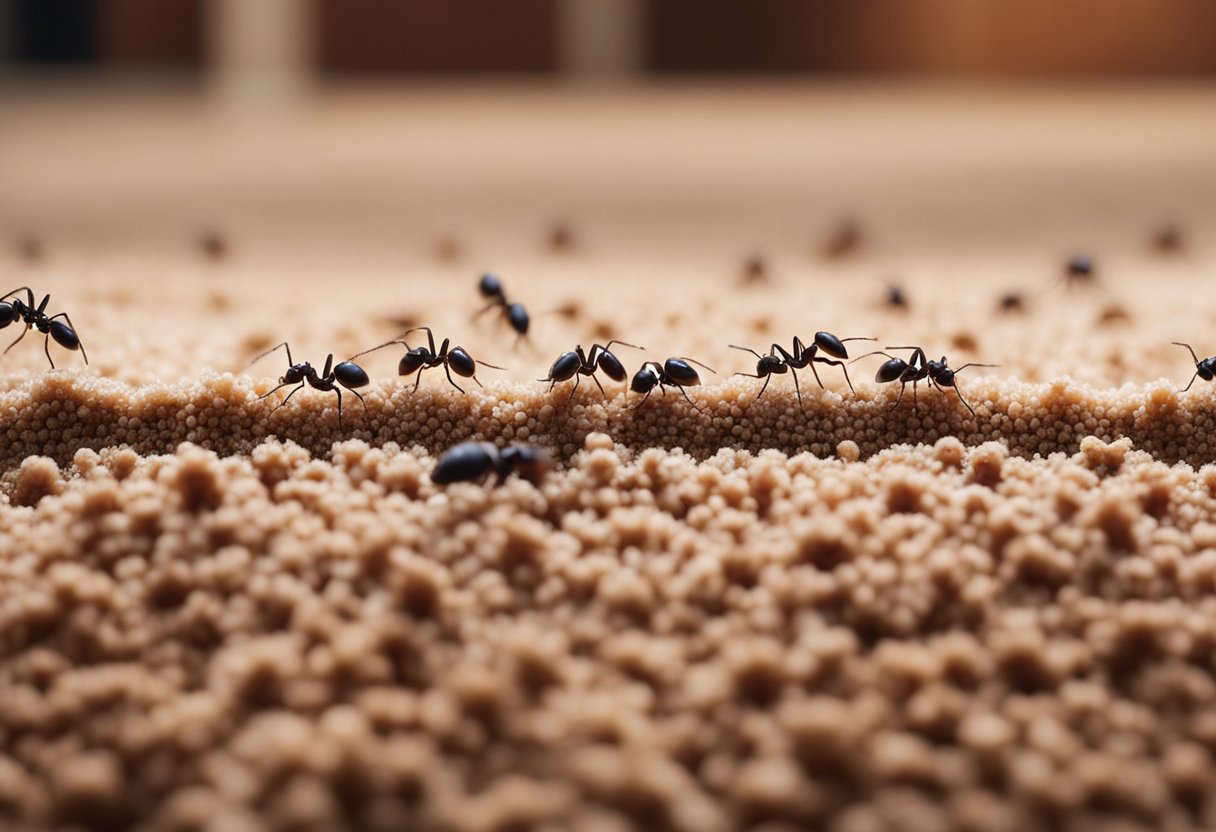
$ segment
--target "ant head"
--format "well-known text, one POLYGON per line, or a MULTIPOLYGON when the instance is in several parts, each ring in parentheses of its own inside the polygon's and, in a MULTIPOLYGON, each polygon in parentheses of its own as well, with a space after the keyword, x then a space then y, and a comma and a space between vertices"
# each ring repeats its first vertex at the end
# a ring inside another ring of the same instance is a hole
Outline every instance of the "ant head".
POLYGON ((550 369, 547 380, 552 381, 564 381, 572 378, 579 369, 583 362, 580 356, 581 346, 578 352, 571 351, 563 353, 555 360, 550 369))
POLYGON ((57 343, 69 350, 76 350, 80 348, 80 340, 72 328, 62 321, 55 320, 50 322, 49 327, 49 333, 57 343))
POLYGON ((536 446, 525 444, 512 444, 500 452, 500 463, 504 473, 514 472, 521 478, 535 484, 540 481, 552 466, 552 460, 546 451, 536 446))
POLYGON ((499 277, 491 273, 486 273, 481 277, 478 287, 480 293, 487 298, 499 298, 503 296, 503 291, 501 281, 499 277))
POLYGON ((416 372, 425 365, 431 354, 427 348, 419 347, 410 350, 399 360, 398 371, 399 375, 406 376, 411 375, 416 372))
POLYGON ((779 356, 771 354, 762 356, 758 361, 756 371, 757 375, 782 374, 788 371, 785 361, 779 356))
POLYGON ((631 391, 637 393, 649 393, 661 382, 661 369, 656 362, 646 362, 635 374, 631 382, 631 391))
POLYGON ((313 371, 310 362, 304 362, 299 364, 294 364, 289 367, 281 378, 281 382, 285 384, 295 384, 301 382, 313 371))
POLYGON ((605 349, 602 350, 597 358, 597 367, 610 378, 615 381, 624 381, 627 376, 627 372, 619 360, 610 352, 605 349))

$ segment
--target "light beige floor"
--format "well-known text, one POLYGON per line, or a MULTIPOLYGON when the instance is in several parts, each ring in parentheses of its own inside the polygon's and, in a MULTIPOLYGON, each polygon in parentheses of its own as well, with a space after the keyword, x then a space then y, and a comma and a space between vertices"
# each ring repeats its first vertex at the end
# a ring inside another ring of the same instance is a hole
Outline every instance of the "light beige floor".
POLYGON ((0 250, 0 272, 72 314, 92 361, 59 350, 51 372, 33 333, 0 366, 0 822, 45 828, 524 830, 1186 830, 1212 828, 1216 509, 1211 387, 1177 393, 1194 370, 1174 339, 1216 353, 1207 285, 1216 274, 1215 89, 993 89, 823 84, 803 86, 676 86, 633 92, 480 88, 333 90, 297 110, 225 113, 166 90, 7 89, 0 96, 0 230, 42 235, 41 262, 0 250), (801 409, 784 377, 753 405, 758 381, 709 379, 690 406, 672 393, 641 406, 586 384, 572 403, 536 382, 559 351, 615 336, 647 346, 650 359, 689 354, 727 373, 751 368, 731 342, 762 348, 822 329, 1002 366, 959 376, 976 418, 939 390, 891 409, 895 391, 870 383, 879 357, 853 365, 856 396, 826 367, 822 394, 805 373, 801 409), (249 367, 254 354, 287 338, 299 359, 351 354, 393 336, 408 320, 428 324, 508 371, 461 397, 433 370, 416 396, 394 376, 395 353, 370 357, 366 410, 348 397, 341 427, 330 395, 306 390, 280 411, 256 399, 284 369, 280 356, 249 367), (437 487, 428 478, 437 454, 467 436, 543 443, 560 463, 544 481, 437 487), (531 347, 488 319, 473 324, 477 276, 492 268, 534 313, 531 347), (843 259, 823 256, 824 239, 848 216, 862 224, 865 244, 843 259), (1060 264, 1082 250, 1100 264, 1093 286, 1065 286, 1060 264), (1148 241, 1167 218, 1184 229, 1185 250, 1163 256, 1148 241), (217 262, 200 255, 196 235, 220 227, 231 251, 217 262), (997 297, 1015 287, 1027 298, 1023 315, 996 312, 997 297), (558 252, 545 243, 554 223, 568 224, 576 245, 558 252), (907 289, 909 310, 882 308, 889 282, 907 289), (741 267, 759 252, 769 278, 746 284, 741 267))

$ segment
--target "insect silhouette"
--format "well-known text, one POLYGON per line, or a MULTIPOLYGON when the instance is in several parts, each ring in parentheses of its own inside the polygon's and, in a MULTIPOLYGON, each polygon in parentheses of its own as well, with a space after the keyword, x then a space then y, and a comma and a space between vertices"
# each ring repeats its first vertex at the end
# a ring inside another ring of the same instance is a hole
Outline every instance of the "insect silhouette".
POLYGON ((0 329, 17 322, 24 323, 24 330, 5 350, 6 355, 33 327, 45 335, 44 350, 52 368, 56 367, 49 351, 49 342, 52 338, 61 346, 67 349, 80 351, 86 365, 88 364, 87 354, 76 332, 69 316, 63 312, 48 316, 45 311, 49 303, 50 295, 45 295, 40 303, 35 306, 35 297, 30 287, 20 287, 0 297, 0 329), (27 293, 24 302, 18 295, 22 292, 27 293))
POLYGON ((596 342, 586 354, 580 344, 572 351, 565 352, 556 359, 550 369, 547 377, 537 381, 550 381, 549 392, 556 384, 574 378, 574 383, 566 404, 572 399, 580 382, 580 376, 588 376, 597 386, 606 399, 607 395, 595 374, 598 369, 611 379, 620 382, 625 381, 628 376, 623 366, 610 349, 615 343, 638 350, 643 348, 613 338, 606 346, 596 342))
POLYGON ((1173 344, 1187 348, 1191 355, 1195 363, 1196 371, 1187 386, 1178 392, 1187 392, 1197 377, 1205 381, 1211 381, 1216 375, 1216 355, 1200 360, 1195 353, 1192 347, 1188 344, 1180 342, 1170 342, 1173 344))
POLYGON ((487 273, 479 280, 478 291, 485 297, 490 299, 489 303, 475 314, 475 319, 491 309, 500 308, 504 318, 517 333, 520 338, 527 335, 530 323, 529 316, 523 304, 508 302, 500 277, 487 273))
POLYGON ((250 363, 255 363, 270 354, 280 349, 285 349, 289 366, 277 386, 258 399, 264 399, 286 386, 297 385, 274 410, 283 407, 295 393, 307 385, 322 391, 335 393, 338 401, 337 407, 339 428, 342 428, 342 386, 355 395, 365 407, 363 396, 355 388, 366 386, 370 382, 367 373, 358 365, 349 360, 333 365, 333 353, 328 355, 322 371, 318 374, 309 362, 294 363, 288 342, 283 342, 258 356, 250 363))
POLYGON ((877 383, 901 382, 901 389, 892 409, 898 405, 909 381, 913 384, 913 399, 915 405, 917 384, 923 380, 934 386, 953 388, 960 401, 968 410, 974 419, 976 413, 962 395, 956 384, 956 374, 969 367, 994 367, 1000 365, 973 363, 968 363, 956 369, 949 368, 945 355, 938 361, 928 360, 922 348, 909 346, 897 347, 888 346, 887 350, 913 350, 908 361, 881 351, 872 352, 867 355, 881 354, 887 356, 888 360, 879 367, 875 377, 877 383))
POLYGON ((515 443, 500 450, 489 442, 468 441, 454 446, 441 456, 431 474, 432 483, 444 485, 456 482, 471 481, 483 482, 493 473, 500 481, 513 473, 533 483, 539 482, 551 467, 551 460, 547 452, 536 446, 523 443, 515 443))
POLYGON ((352 356, 353 359, 395 344, 399 344, 407 347, 407 353, 399 360, 398 373, 402 376, 409 376, 418 373, 413 389, 417 390, 420 383, 422 370, 443 366, 450 384, 462 393, 467 392, 455 382, 452 376, 453 371, 459 376, 471 379, 481 387, 481 382, 475 377, 476 364, 500 370, 505 368, 472 358, 464 348, 457 346, 449 348, 450 339, 445 338, 437 351, 435 347, 435 341, 431 328, 424 326, 409 328, 397 338, 352 356), (416 331, 426 331, 429 345, 410 348, 404 337, 416 331))
POLYGON ((839 359, 848 359, 848 354, 844 342, 860 340, 873 341, 873 338, 859 337, 841 339, 830 333, 822 331, 816 333, 810 345, 804 345, 799 337, 793 338, 792 351, 788 351, 774 342, 768 354, 763 355, 748 347, 729 345, 734 349, 749 352, 758 358, 756 374, 739 373, 735 375, 765 379, 760 391, 754 401, 758 401, 765 391, 772 376, 790 371, 793 376, 798 400, 802 403, 797 370, 810 367, 820 388, 824 386, 814 367, 815 363, 840 366, 851 391, 855 392, 843 361, 817 356, 820 351, 839 359))
POLYGON ((645 362, 634 375, 631 382, 631 391, 645 395, 635 407, 641 407, 657 386, 664 396, 667 386, 676 387, 694 409, 699 409, 689 396, 684 388, 701 384, 699 373, 690 365, 694 364, 716 375, 714 370, 706 365, 689 358, 672 357, 667 359, 662 365, 654 361, 645 362))

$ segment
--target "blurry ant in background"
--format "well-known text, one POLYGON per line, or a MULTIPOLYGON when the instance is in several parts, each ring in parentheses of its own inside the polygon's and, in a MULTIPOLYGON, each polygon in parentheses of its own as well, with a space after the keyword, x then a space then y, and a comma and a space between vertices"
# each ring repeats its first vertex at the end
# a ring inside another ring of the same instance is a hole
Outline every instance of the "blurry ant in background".
POLYGON ((1197 377, 1205 381, 1211 381, 1216 375, 1216 355, 1200 360, 1195 353, 1192 347, 1188 344, 1180 342, 1170 342, 1173 344, 1187 348, 1194 360, 1196 371, 1187 386, 1178 392, 1184 393, 1188 391, 1197 377))
POLYGON ((1067 286, 1093 285, 1096 281, 1097 275, 1096 265, 1091 257, 1085 254, 1075 254, 1065 263, 1064 272, 1064 277, 1067 286))
POLYGON ((328 355, 322 371, 319 375, 309 362, 294 363, 288 343, 283 342, 258 356, 251 363, 255 363, 271 353, 281 348, 285 348, 289 366, 277 386, 258 398, 263 400, 287 385, 297 385, 274 410, 285 406, 292 396, 307 384, 318 390, 336 393, 338 402, 337 407, 339 428, 342 429, 342 396, 340 386, 347 389, 356 396, 365 408, 365 401, 355 388, 366 386, 370 382, 367 373, 358 365, 349 360, 333 365, 333 353, 328 355))
POLYGON ((496 308, 501 310, 504 318, 517 333, 520 338, 526 337, 530 323, 529 316, 524 306, 520 303, 512 303, 508 301, 500 278, 493 274, 487 273, 482 276, 478 285, 478 290, 483 297, 490 299, 489 303, 475 314, 474 320, 489 310, 496 308))
POLYGON ((925 380, 932 386, 953 388, 958 397, 974 418, 975 414, 973 409, 963 397, 956 384, 956 374, 971 366, 988 367, 1000 366, 992 364, 968 363, 956 369, 949 369, 945 355, 938 361, 928 360, 922 348, 909 346, 897 347, 889 347, 885 349, 906 350, 913 350, 909 361, 890 355, 883 351, 876 351, 866 355, 880 354, 887 356, 888 360, 881 365, 875 376, 875 381, 880 384, 898 381, 902 384, 900 392, 891 409, 897 407, 902 398, 908 382, 913 382, 913 400, 916 404, 916 387, 920 380, 925 380))
POLYGON ((356 354, 352 359, 381 349, 394 344, 399 344, 407 347, 407 352, 399 361, 398 372, 402 377, 418 373, 413 390, 416 391, 420 383, 422 370, 437 367, 443 365, 450 384, 462 393, 467 392, 457 384, 452 377, 453 370, 462 377, 471 379, 481 387, 481 383, 475 376, 476 368, 478 364, 500 370, 505 368, 474 359, 460 345, 449 349, 450 339, 445 338, 437 351, 434 338, 431 328, 424 326, 409 328, 397 338, 380 345, 356 354), (415 331, 426 331, 428 338, 428 346, 410 347, 403 337, 415 331))
POLYGON ((631 382, 631 391, 645 395, 635 408, 643 405, 657 386, 664 395, 667 386, 676 387, 694 409, 699 409, 683 388, 702 384, 698 373, 690 364, 695 364, 712 373, 717 374, 713 369, 692 359, 672 357, 667 359, 662 365, 654 361, 645 362, 635 374, 631 382))
POLYGON ((45 312, 50 299, 50 294, 45 295, 40 303, 35 307, 35 297, 30 287, 20 287, 0 297, 0 330, 18 321, 26 325, 21 335, 4 350, 6 355, 33 327, 45 335, 44 350, 52 368, 56 367, 49 352, 49 341, 52 337, 58 344, 67 349, 80 351, 86 365, 88 364, 87 354, 67 313, 58 313, 47 317, 45 312), (27 293, 25 302, 16 296, 22 292, 27 293), (56 320, 62 317, 66 323, 56 320))
POLYGON ((848 359, 848 354, 843 342, 858 340, 874 341, 874 338, 858 337, 841 339, 830 333, 822 331, 816 333, 810 346, 805 346, 798 337, 793 338, 792 353, 775 343, 771 346, 770 354, 763 355, 750 348, 731 344, 731 348, 752 353, 758 360, 756 374, 739 373, 735 375, 756 378, 764 378, 764 383, 754 402, 762 396, 773 374, 784 374, 788 369, 793 375, 797 395, 800 405, 802 401, 796 370, 810 367, 819 386, 825 389, 813 364, 818 363, 840 366, 851 391, 855 393, 844 362, 816 356, 819 350, 838 359, 848 359))

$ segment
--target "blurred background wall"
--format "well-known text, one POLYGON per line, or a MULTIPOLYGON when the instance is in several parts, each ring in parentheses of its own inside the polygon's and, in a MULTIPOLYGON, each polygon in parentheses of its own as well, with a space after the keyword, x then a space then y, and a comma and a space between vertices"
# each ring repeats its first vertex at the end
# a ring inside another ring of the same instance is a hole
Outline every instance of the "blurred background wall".
POLYGON ((1211 0, 273 0, 0 0, 0 61, 10 69, 54 67, 201 72, 234 57, 224 38, 247 39, 234 53, 248 56, 291 53, 282 58, 323 76, 441 74, 590 75, 756 73, 900 73, 972 76, 1175 76, 1216 74, 1216 3, 1211 0), (278 37, 301 41, 294 50, 268 46, 278 37))

